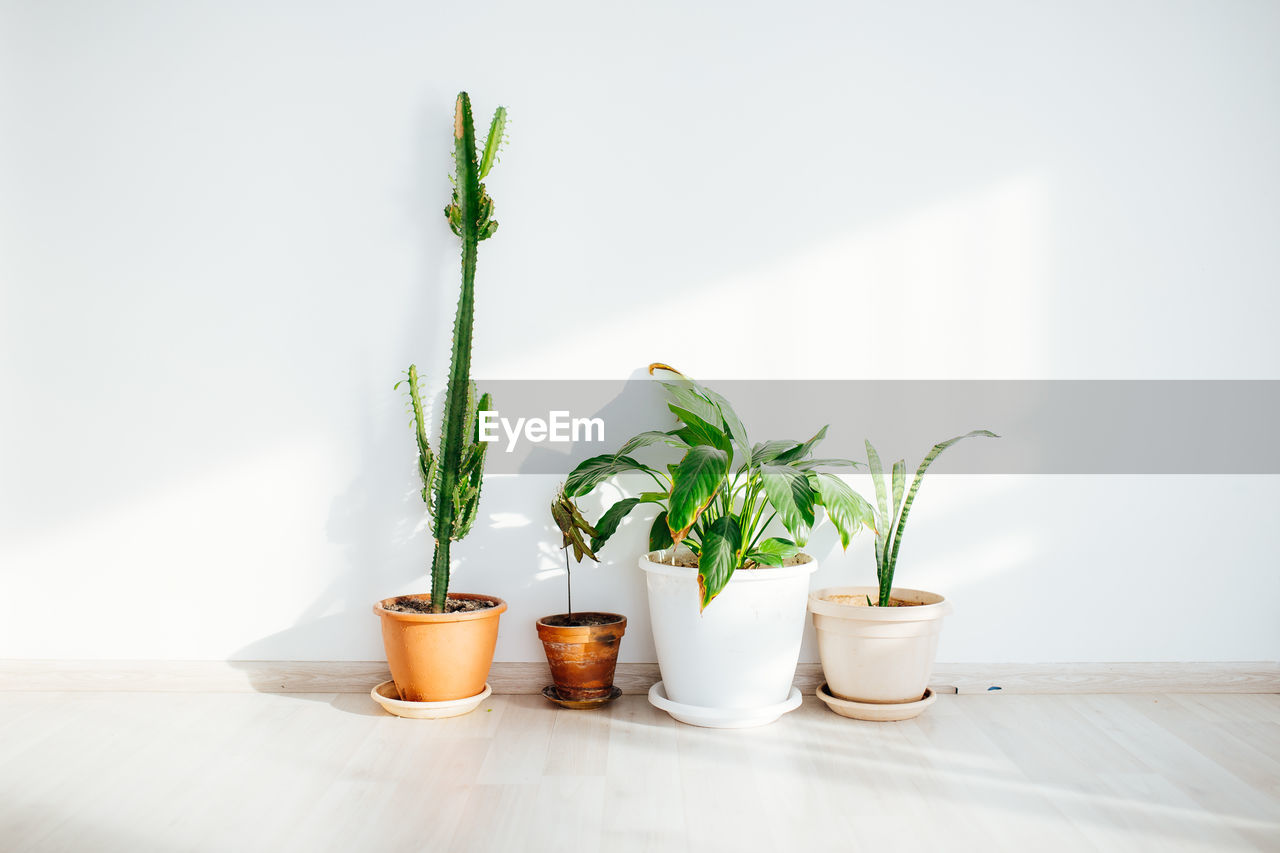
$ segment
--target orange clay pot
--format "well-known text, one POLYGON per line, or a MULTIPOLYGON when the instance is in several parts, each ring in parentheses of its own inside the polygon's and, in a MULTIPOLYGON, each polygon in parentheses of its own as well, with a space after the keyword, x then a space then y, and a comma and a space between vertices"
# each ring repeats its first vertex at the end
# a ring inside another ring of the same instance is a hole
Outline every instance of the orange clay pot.
POLYGON ((395 612, 385 609, 398 598, 429 600, 429 595, 398 596, 380 601, 373 608, 381 621, 385 652, 393 679, 401 700, 433 702, 461 699, 477 695, 484 690, 495 649, 500 616, 508 607, 501 598, 476 594, 449 593, 450 599, 491 601, 495 606, 476 611, 440 614, 395 612))
POLYGON ((603 624, 584 626, 566 626, 547 623, 565 619, 568 614, 546 617, 537 621, 536 628, 545 650, 557 694, 564 700, 582 700, 605 699, 611 695, 620 641, 625 631, 627 619, 619 614, 588 612, 580 612, 572 615, 580 617, 607 617, 608 621, 603 624))

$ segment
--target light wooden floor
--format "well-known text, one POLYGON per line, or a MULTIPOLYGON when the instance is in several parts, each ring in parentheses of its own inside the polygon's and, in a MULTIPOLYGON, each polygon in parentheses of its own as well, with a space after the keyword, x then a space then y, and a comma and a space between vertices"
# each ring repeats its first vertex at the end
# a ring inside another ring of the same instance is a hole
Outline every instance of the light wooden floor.
POLYGON ((386 716, 361 694, 0 693, 0 850, 250 851, 257 850, 623 851, 1066 850, 1280 850, 1280 695, 942 696, 922 719, 898 724, 862 724, 835 716, 813 699, 774 725, 756 730, 716 731, 679 725, 637 696, 626 696, 602 712, 556 710, 540 696, 494 696, 467 718, 414 722, 386 716))

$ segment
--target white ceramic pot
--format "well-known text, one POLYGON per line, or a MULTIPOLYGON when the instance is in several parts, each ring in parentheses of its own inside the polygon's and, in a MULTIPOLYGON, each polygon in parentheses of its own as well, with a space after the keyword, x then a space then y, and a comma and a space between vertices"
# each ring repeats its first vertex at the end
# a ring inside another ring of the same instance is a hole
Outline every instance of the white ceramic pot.
POLYGON ((861 703, 894 704, 916 702, 923 698, 929 681, 944 617, 951 612, 951 606, 941 595, 912 589, 894 589, 891 597, 917 603, 913 606, 889 607, 866 606, 866 595, 875 601, 878 595, 877 587, 848 586, 822 589, 809 594, 809 606, 817 633, 819 653, 829 692, 840 699, 861 703), (832 596, 849 597, 843 602, 830 600, 832 596))
MULTIPOLYGON (((804 626, 809 576, 818 566, 812 558, 798 566, 737 570, 722 592, 701 613, 696 569, 663 564, 666 553, 659 550, 639 559, 646 576, 650 615, 665 696, 669 703, 691 707, 689 718, 697 718, 696 708, 753 712, 772 707, 784 708, 775 715, 753 725, 771 722, 789 705, 804 626)), ((743 715, 758 721, 759 713, 743 715)))

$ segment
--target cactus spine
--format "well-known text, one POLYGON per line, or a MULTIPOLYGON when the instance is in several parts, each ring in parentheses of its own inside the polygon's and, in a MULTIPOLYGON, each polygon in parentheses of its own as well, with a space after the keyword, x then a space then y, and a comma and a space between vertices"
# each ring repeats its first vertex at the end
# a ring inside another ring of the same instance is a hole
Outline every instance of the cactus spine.
POLYGON ((491 398, 487 394, 476 401, 476 388, 470 377, 474 313, 474 281, 478 243, 495 233, 498 223, 492 219, 493 205, 481 181, 495 164, 505 131, 506 111, 501 107, 496 110, 484 151, 478 158, 469 96, 464 91, 457 96, 454 126, 455 149, 452 203, 445 208, 446 219, 462 243, 462 284, 454 325, 449 376, 444 401, 439 460, 433 455, 428 439, 415 366, 410 365, 408 380, 419 453, 419 468, 424 481, 423 498, 433 519, 434 550, 431 573, 431 611, 444 613, 449 584, 451 542, 465 538, 476 518, 487 443, 479 441, 477 412, 491 409, 491 398))

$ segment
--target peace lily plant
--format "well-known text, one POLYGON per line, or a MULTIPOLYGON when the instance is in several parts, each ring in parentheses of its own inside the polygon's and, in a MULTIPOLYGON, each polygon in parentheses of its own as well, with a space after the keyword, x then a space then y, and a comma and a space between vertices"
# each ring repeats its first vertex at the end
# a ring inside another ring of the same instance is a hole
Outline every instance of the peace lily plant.
POLYGON ((821 468, 856 467, 861 463, 839 458, 813 458, 814 448, 826 437, 827 425, 806 441, 772 440, 752 444, 745 426, 725 397, 665 365, 655 363, 648 370, 674 374, 678 379, 661 383, 669 395, 667 406, 681 424, 673 430, 643 432, 627 441, 616 453, 596 456, 583 461, 568 477, 564 490, 570 498, 586 496, 601 482, 617 474, 632 471, 646 473, 659 488, 614 502, 595 525, 590 548, 598 552, 633 510, 648 503, 661 507, 649 530, 649 550, 664 552, 674 562, 677 547, 683 545, 697 557, 697 579, 700 608, 704 609, 723 591, 738 569, 781 566, 799 555, 818 517, 818 509, 824 509, 845 548, 861 527, 874 528, 874 508, 840 478, 821 468), (650 466, 629 455, 641 448, 659 443, 682 451, 680 462, 663 467, 650 466), (766 535, 776 519, 789 536, 766 535))
POLYGON ((684 722, 711 727, 740 727, 767 724, 800 704, 800 693, 792 686, 804 623, 808 578, 818 564, 801 550, 824 509, 845 548, 860 528, 874 526, 874 508, 837 476, 822 469, 858 466, 852 459, 814 458, 814 450, 827 434, 826 425, 808 440, 770 440, 753 443, 742 420, 723 396, 663 364, 652 364, 649 370, 673 376, 662 384, 668 396, 667 408, 679 420, 675 429, 646 431, 630 439, 617 452, 586 459, 568 477, 564 491, 570 499, 587 495, 608 478, 630 471, 647 475, 657 488, 614 502, 595 524, 590 549, 598 553, 630 513, 648 503, 658 510, 648 533, 649 553, 639 560, 646 577, 652 626, 662 678, 650 691, 650 702, 684 722), (676 450, 678 462, 651 466, 631 454, 655 444, 676 450))

